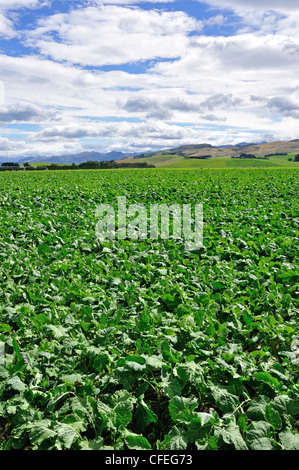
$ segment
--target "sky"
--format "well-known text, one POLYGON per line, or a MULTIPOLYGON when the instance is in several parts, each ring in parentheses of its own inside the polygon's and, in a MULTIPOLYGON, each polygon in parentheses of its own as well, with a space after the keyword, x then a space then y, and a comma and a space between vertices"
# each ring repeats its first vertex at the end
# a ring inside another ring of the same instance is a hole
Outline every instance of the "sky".
POLYGON ((9 158, 71 154, 86 151, 121 151, 134 154, 192 144, 229 145, 239 143, 299 139, 299 0, 186 0, 182 1, 62 0, 0 0, 0 156, 9 158))

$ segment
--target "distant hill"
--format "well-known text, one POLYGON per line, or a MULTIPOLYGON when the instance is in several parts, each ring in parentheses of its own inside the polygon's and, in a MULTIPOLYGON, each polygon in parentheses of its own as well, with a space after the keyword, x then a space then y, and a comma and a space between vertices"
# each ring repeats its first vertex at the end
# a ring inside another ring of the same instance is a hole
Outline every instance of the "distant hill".
MULTIPOLYGON (((255 143, 241 142, 237 144, 235 144, 235 147, 246 147, 254 145, 259 145, 267 143, 266 141, 262 141, 264 142, 255 143)), ((230 145, 221 145, 223 146, 218 146, 218 148, 228 148, 233 147, 230 145)))
POLYGON ((187 158, 206 157, 227 157, 238 156, 242 153, 254 154, 258 156, 271 155, 285 153, 299 153, 299 139, 294 139, 288 142, 279 141, 273 142, 269 142, 251 143, 243 142, 233 145, 214 146, 210 144, 205 143, 193 145, 184 145, 174 148, 166 149, 155 152, 149 152, 138 155, 131 153, 118 152, 114 151, 106 153, 101 153, 92 151, 88 151, 70 155, 46 156, 24 157, 14 158, 0 157, 0 163, 11 161, 18 163, 22 163, 26 162, 33 163, 44 163, 77 164, 88 161, 118 161, 123 160, 129 162, 139 158, 148 160, 148 159, 166 156, 166 155, 175 157, 178 156, 187 158))
POLYGON ((132 154, 114 151, 106 153, 102 153, 90 151, 88 151, 75 154, 71 155, 49 156, 24 157, 9 159, 6 157, 0 157, 0 163, 8 161, 13 161, 17 163, 22 163, 26 162, 31 163, 49 163, 70 164, 74 163, 77 164, 88 161, 105 161, 120 160, 125 159, 133 155, 132 154))
MULTIPOLYGON (((147 158, 158 157, 165 155, 181 156, 187 158, 191 158, 203 156, 218 157, 226 157, 237 156, 244 152, 250 154, 262 156, 267 154, 284 153, 299 153, 299 139, 296 139, 289 142, 284 142, 280 141, 267 143, 268 142, 254 143, 249 143, 243 142, 233 145, 213 146, 209 144, 191 145, 185 145, 152 153, 146 155, 147 158)), ((138 158, 138 155, 133 158, 138 158)))

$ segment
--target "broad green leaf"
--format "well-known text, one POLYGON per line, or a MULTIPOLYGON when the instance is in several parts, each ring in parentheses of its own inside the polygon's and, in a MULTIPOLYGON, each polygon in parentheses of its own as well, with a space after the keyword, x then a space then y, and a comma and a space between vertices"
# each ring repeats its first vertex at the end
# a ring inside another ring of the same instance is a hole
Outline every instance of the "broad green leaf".
POLYGON ((195 442, 196 448, 199 450, 218 450, 218 440, 217 436, 211 436, 206 443, 203 444, 202 441, 199 440, 195 442))
POLYGON ((73 384, 77 382, 83 382, 83 379, 81 374, 69 374, 67 375, 63 375, 61 379, 68 383, 73 384))
POLYGON ((162 359, 162 358, 156 355, 154 355, 146 357, 146 362, 151 368, 156 369, 161 369, 162 367, 165 363, 162 359))
POLYGON ((4 323, 0 323, 0 334, 1 332, 6 333, 10 333, 12 329, 13 328, 9 325, 4 323))
POLYGON ((269 450, 273 450, 273 449, 270 438, 262 437, 260 438, 256 438, 250 445, 250 449, 254 450, 265 451, 269 450))
POLYGON ((39 422, 32 424, 29 426, 30 432, 30 440, 33 445, 38 446, 39 446, 47 439, 55 438, 56 434, 56 432, 50 429, 50 420, 43 420, 39 422))
POLYGON ((185 383, 189 381, 194 384, 200 383, 203 384, 205 383, 203 370, 201 366, 193 361, 191 361, 185 364, 180 364, 177 368, 177 373, 180 379, 185 383))
POLYGON ((293 433, 288 429, 279 434, 279 438, 282 445, 283 450, 299 450, 299 434, 297 433, 293 433))
POLYGON ((14 352, 15 352, 17 359, 21 359, 21 354, 20 349, 18 343, 15 338, 13 338, 12 343, 14 352))
POLYGON ((135 434, 128 431, 127 431, 124 438, 125 442, 129 449, 138 450, 148 450, 152 449, 150 444, 146 438, 140 435, 135 434))
POLYGON ((197 440, 202 440, 208 437, 211 431, 214 422, 214 418, 210 414, 206 413, 197 413, 197 417, 191 419, 190 423, 187 428, 187 434, 189 442, 194 442, 197 440))
POLYGON ((164 443, 165 441, 165 449, 174 451, 185 450, 187 449, 188 439, 187 439, 185 431, 181 428, 175 426, 171 431, 166 437, 164 443))
POLYGON ((192 413, 198 404, 198 400, 192 397, 188 398, 182 397, 172 397, 169 402, 169 411, 172 419, 176 422, 176 421, 185 422, 189 422, 192 416, 192 413))
POLYGON ((70 399, 71 407, 72 411, 76 414, 82 414, 86 416, 90 416, 93 415, 94 411, 93 404, 96 405, 97 401, 92 397, 84 397, 75 396, 70 399))
POLYGON ((266 407, 270 404, 270 399, 266 396, 262 395, 257 398, 252 400, 248 409, 247 412, 248 417, 253 420, 264 420, 266 411, 266 407))
POLYGON ((280 430, 282 426, 282 421, 279 412, 274 408, 272 404, 271 404, 266 407, 265 417, 268 422, 272 425, 275 430, 280 430))
POLYGON ((287 395, 280 395, 276 397, 275 397, 272 403, 274 408, 281 414, 279 415, 285 414, 289 414, 292 416, 299 414, 299 404, 297 400, 292 399, 287 395))
POLYGON ((59 326, 53 325, 47 325, 46 328, 53 336, 55 339, 59 341, 67 337, 68 333, 68 329, 65 328, 60 325, 59 326))
POLYGON ((116 286, 117 286, 122 283, 122 280, 118 278, 115 278, 111 280, 111 285, 116 286))
POLYGON ((136 430, 139 432, 143 432, 150 424, 155 423, 158 421, 158 416, 142 401, 141 401, 138 406, 137 410, 135 414, 136 430))
POLYGON ((212 386, 210 387, 211 391, 211 393, 215 402, 215 404, 219 409, 225 413, 232 412, 238 406, 239 402, 239 401, 238 397, 234 395, 230 392, 223 386, 218 385, 220 386, 212 386))
POLYGON ((96 412, 98 420, 100 417, 101 421, 101 429, 105 428, 107 425, 109 429, 115 429, 115 423, 112 419, 113 413, 113 409, 109 406, 102 402, 98 401, 97 405, 96 406, 97 414, 96 412))
POLYGON ((141 372, 145 371, 146 367, 146 365, 145 364, 141 364, 138 362, 133 360, 128 360, 123 368, 119 368, 120 371, 124 371, 126 373, 130 373, 130 371, 135 372, 141 372))
POLYGON ((279 389, 281 388, 281 384, 278 379, 274 377, 270 374, 266 372, 257 372, 253 374, 253 377, 259 382, 263 382, 272 387, 278 390, 279 389))
POLYGON ((75 429, 78 433, 83 432, 85 432, 87 428, 87 424, 85 420, 84 419, 83 413, 82 412, 80 417, 79 413, 81 412, 77 411, 79 412, 68 415, 64 418, 63 417, 62 423, 64 423, 69 425, 75 429))
POLYGON ((215 434, 222 438, 225 443, 233 445, 236 450, 247 450, 248 448, 242 436, 239 428, 238 425, 233 422, 232 422, 224 429, 218 428, 215 434))
POLYGON ((63 423, 57 423, 54 428, 54 430, 57 434, 62 444, 65 449, 70 449, 75 440, 80 436, 76 430, 71 426, 67 424, 63 423))
POLYGON ((0 365, 0 378, 4 380, 9 378, 9 374, 10 375, 7 369, 2 365, 0 365))
POLYGON ((243 312, 242 316, 244 321, 246 325, 246 326, 250 326, 252 324, 253 320, 253 318, 251 314, 245 309, 243 312))
POLYGON ((132 412, 134 404, 136 400, 130 393, 125 390, 121 390, 114 393, 109 399, 110 404, 112 408, 112 412, 109 417, 114 427, 124 429, 132 420, 133 416, 132 412))
POLYGON ((79 443, 80 450, 89 450, 87 451, 94 450, 102 450, 104 447, 104 441, 102 437, 99 437, 93 440, 89 440, 86 438, 85 438, 79 443))
POLYGON ((166 395, 170 398, 172 398, 176 396, 180 396, 182 389, 179 381, 178 378, 174 378, 168 385, 164 390, 166 395))
POLYGON ((115 427, 124 429, 132 420, 133 416, 131 411, 128 407, 128 403, 124 402, 125 403, 120 403, 113 409, 113 413, 111 417, 111 419, 115 427))
POLYGON ((264 421, 252 421, 246 433, 246 440, 253 442, 258 439, 261 438, 269 438, 271 435, 271 426, 268 422, 264 421))
POLYGON ((18 376, 15 376, 7 380, 7 384, 13 389, 17 391, 22 392, 26 390, 26 386, 18 376))

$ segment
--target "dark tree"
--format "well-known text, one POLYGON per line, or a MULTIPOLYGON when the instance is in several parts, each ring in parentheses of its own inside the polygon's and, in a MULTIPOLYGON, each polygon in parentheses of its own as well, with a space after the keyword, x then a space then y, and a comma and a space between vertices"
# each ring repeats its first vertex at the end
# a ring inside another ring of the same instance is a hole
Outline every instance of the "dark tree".
POLYGON ((241 153, 240 156, 240 158, 247 159, 255 159, 256 157, 256 155, 251 154, 241 153))
POLYGON ((79 168, 82 169, 97 169, 101 168, 100 162, 96 161, 86 161, 88 162, 83 162, 79 164, 79 168))
POLYGON ((9 162, 5 162, 4 164, 3 162, 1 166, 10 167, 19 167, 19 164, 17 163, 9 162))

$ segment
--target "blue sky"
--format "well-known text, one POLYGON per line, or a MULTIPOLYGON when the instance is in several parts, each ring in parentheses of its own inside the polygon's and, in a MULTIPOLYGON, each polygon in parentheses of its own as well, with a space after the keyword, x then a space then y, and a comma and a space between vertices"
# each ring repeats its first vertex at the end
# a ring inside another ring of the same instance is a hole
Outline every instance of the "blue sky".
POLYGON ((14 158, 25 156, 64 154, 90 150, 108 151, 117 150, 134 153, 192 143, 231 144, 245 141, 249 142, 298 139, 299 95, 298 63, 299 45, 299 6, 297 0, 208 0, 202 1, 190 0, 161 2, 97 0, 1 0, 0 11, 0 157, 14 158))

